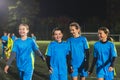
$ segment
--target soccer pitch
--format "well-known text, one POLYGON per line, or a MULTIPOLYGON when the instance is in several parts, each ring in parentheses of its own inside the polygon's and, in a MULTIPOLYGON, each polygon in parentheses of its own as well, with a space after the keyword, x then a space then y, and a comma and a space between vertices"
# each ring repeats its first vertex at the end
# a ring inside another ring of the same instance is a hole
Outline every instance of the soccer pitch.
MULTIPOLYGON (((34 69, 33 79, 31 80, 49 80, 49 75, 46 63, 44 62, 42 62, 41 57, 40 59, 37 55, 36 57, 35 62, 35 71, 34 69)), ((0 60, 0 78, 1 76, 0 80, 18 80, 19 77, 18 72, 17 70, 15 60, 10 67, 8 74, 5 74, 3 70, 5 65, 5 60, 1 59, 3 60, 0 60)), ((120 67, 119 69, 120 65, 120 60, 119 62, 120 58, 120 42, 114 42, 116 46, 117 50, 118 56, 116 60, 115 66, 117 75, 115 78, 115 80, 120 80, 120 67)), ((46 50, 47 47, 50 41, 37 41, 37 43, 42 53, 45 54, 46 50)), ((91 52, 90 57, 90 63, 91 65, 91 61, 93 57, 92 58, 93 45, 95 42, 96 41, 91 41, 89 42, 90 46, 90 54, 91 52)), ((93 74, 86 79, 87 80, 97 80, 95 76, 95 68, 93 74)), ((70 76, 68 76, 68 80, 71 80, 70 76)), ((1 49, 0 50, 0 56, 1 54, 1 49)), ((0 46, 1 47, 1 44, 0 46)))

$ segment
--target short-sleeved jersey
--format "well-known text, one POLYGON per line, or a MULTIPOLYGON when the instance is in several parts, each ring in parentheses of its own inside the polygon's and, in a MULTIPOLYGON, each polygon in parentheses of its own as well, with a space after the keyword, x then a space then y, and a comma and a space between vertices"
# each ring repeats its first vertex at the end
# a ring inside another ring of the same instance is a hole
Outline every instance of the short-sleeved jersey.
POLYGON ((16 36, 12 36, 12 40, 14 41, 18 38, 16 36))
POLYGON ((7 36, 3 36, 1 37, 2 41, 2 48, 4 48, 4 46, 7 46, 8 37, 7 36))
POLYGON ((8 37, 6 36, 2 36, 1 39, 5 41, 9 40, 8 39, 8 37))
POLYGON ((48 46, 46 53, 47 56, 50 56, 50 63, 51 67, 57 69, 57 72, 60 74, 66 74, 63 72, 67 72, 67 68, 66 57, 68 55, 69 51, 69 47, 67 43, 65 42, 58 43, 57 41, 52 41, 54 42, 51 42, 48 46))
POLYGON ((94 46, 94 57, 98 58, 97 59, 96 68, 97 68, 97 72, 100 72, 104 74, 105 73, 108 71, 108 67, 109 67, 111 63, 111 59, 114 57, 117 57, 117 54, 115 46, 112 42, 108 41, 105 43, 101 43, 103 42, 99 41, 95 43, 94 46))
POLYGON ((85 49, 89 49, 88 41, 87 41, 86 37, 82 36, 80 36, 76 38, 72 37, 67 40, 67 41, 69 44, 71 51, 71 55, 72 59, 71 62, 72 66, 78 68, 82 63, 85 57, 85 49))
POLYGON ((32 40, 33 38, 36 42, 36 36, 32 36, 32 40))
POLYGON ((14 41, 12 52, 15 52, 16 54, 16 59, 17 63, 16 61, 18 69, 22 71, 27 70, 33 70, 34 68, 34 55, 33 51, 39 50, 38 49, 38 48, 35 42, 32 38, 28 38, 25 40, 20 39, 22 38, 17 38, 19 39, 15 40, 15 43, 14 41))

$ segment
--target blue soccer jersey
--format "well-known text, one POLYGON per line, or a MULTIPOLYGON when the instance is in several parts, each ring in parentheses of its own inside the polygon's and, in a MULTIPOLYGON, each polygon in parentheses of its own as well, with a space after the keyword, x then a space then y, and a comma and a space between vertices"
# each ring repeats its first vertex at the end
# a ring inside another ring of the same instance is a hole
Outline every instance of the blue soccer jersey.
POLYGON ((2 36, 1 39, 5 41, 9 40, 8 39, 8 37, 6 36, 2 36))
POLYGON ((12 40, 14 41, 18 38, 15 36, 16 35, 12 36, 12 40))
POLYGON ((67 43, 65 42, 58 43, 57 41, 54 41, 50 43, 47 49, 46 54, 48 56, 50 56, 50 65, 53 69, 53 71, 51 75, 50 74, 51 78, 50 80, 59 80, 57 79, 62 80, 67 80, 67 62, 66 64, 67 60, 66 62, 66 56, 67 56, 69 52, 67 51, 69 51, 69 47, 67 43), (60 79, 60 76, 62 78, 63 76, 63 79, 60 79))
POLYGON ((109 41, 105 42, 107 43, 101 43, 103 42, 99 41, 95 43, 94 46, 94 57, 97 58, 96 66, 97 70, 96 68, 97 76, 99 78, 105 78, 105 76, 108 76, 110 80, 111 80, 110 77, 113 78, 113 72, 110 72, 109 69, 111 63, 111 59, 114 57, 117 57, 117 54, 116 49, 113 43, 109 41))
POLYGON ((6 36, 2 36, 1 38, 2 40, 2 44, 3 42, 2 47, 4 46, 7 46, 8 37, 6 36))
POLYGON ((17 53, 16 54, 16 59, 17 63, 16 61, 18 69, 21 71, 30 71, 34 69, 34 55, 33 51, 39 50, 38 49, 37 44, 35 42, 32 38, 28 38, 25 40, 20 39, 22 38, 17 38, 19 39, 15 40, 12 51, 13 52, 17 53))
POLYGON ((80 66, 82 63, 85 57, 85 49, 89 49, 89 47, 88 42, 86 38, 82 36, 80 36, 76 38, 72 37, 67 40, 70 46, 71 52, 72 61, 71 59, 71 65, 76 68, 80 67, 80 66))
POLYGON ((34 36, 30 37, 36 41, 36 37, 34 36))

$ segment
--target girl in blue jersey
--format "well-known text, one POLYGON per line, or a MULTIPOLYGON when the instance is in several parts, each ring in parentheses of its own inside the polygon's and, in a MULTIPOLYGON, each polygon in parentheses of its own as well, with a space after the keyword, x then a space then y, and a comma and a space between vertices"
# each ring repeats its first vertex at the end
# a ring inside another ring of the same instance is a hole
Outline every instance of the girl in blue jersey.
POLYGON ((13 32, 11 37, 14 42, 17 38, 13 32))
POLYGON ((69 66, 69 72, 71 73, 72 79, 73 80, 78 80, 78 74, 80 74, 80 80, 85 80, 85 76, 86 77, 88 76, 87 72, 89 65, 89 47, 88 42, 86 38, 87 37, 81 36, 81 30, 80 25, 76 22, 72 22, 69 27, 70 29, 70 31, 73 36, 68 39, 67 42, 69 43, 71 52, 70 55, 71 53, 71 66, 69 66))
POLYGON ((5 55, 5 50, 7 46, 8 39, 7 32, 4 32, 4 34, 1 38, 2 42, 2 58, 1 56, 2 59, 7 57, 5 55))
POLYGON ((67 59, 66 59, 68 55, 69 51, 68 53, 69 49, 69 47, 67 43, 63 41, 62 42, 63 35, 63 31, 59 28, 55 28, 52 33, 53 37, 55 40, 51 42, 48 46, 46 53, 46 60, 50 74, 50 79, 48 80, 67 80, 67 59))
POLYGON ((21 37, 21 38, 16 39, 13 45, 13 46, 12 50, 11 55, 4 69, 4 72, 7 73, 10 65, 15 58, 16 58, 16 62, 20 77, 20 80, 32 80, 32 78, 34 67, 34 56, 33 51, 37 54, 43 59, 41 60, 45 60, 44 56, 42 54, 38 48, 35 42, 32 38, 27 37, 27 35, 29 31, 29 26, 26 24, 20 24, 19 27, 19 33, 21 37))
POLYGON ((89 73, 90 75, 93 71, 95 64, 96 66, 96 72, 98 80, 113 80, 114 76, 114 63, 115 59, 117 56, 117 54, 115 46, 116 45, 112 44, 114 43, 108 40, 109 39, 108 35, 109 37, 109 30, 105 27, 101 27, 98 29, 98 33, 99 41, 97 41, 94 45, 94 56, 91 68, 90 69, 89 73))

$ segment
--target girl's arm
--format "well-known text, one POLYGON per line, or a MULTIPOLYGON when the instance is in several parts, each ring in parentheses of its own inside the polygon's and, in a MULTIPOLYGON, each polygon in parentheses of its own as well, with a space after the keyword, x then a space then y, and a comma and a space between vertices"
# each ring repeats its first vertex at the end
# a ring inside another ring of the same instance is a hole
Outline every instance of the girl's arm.
POLYGON ((16 53, 15 52, 11 52, 11 54, 9 60, 8 60, 4 69, 4 72, 7 73, 8 73, 8 71, 9 67, 15 58, 16 57, 16 53))
POLYGON ((50 63, 50 56, 46 56, 46 60, 47 66, 49 70, 51 69, 50 66, 51 68, 50 63))
POLYGON ((110 68, 109 66, 109 71, 113 71, 114 70, 113 66, 114 68, 114 64, 116 57, 113 57, 111 61, 110 68))
POLYGON ((94 56, 92 63, 91 68, 90 66, 89 74, 91 74, 93 72, 95 64, 96 64, 97 60, 96 56, 95 58, 94 56))
POLYGON ((15 52, 11 52, 10 58, 9 59, 6 64, 6 65, 10 66, 14 59, 15 59, 16 55, 16 53, 15 52))
POLYGON ((114 67, 114 65, 116 57, 113 57, 111 61, 111 63, 110 67, 114 67))
POLYGON ((89 67, 89 49, 85 49, 85 60, 84 65, 85 71, 87 71, 89 67))
POLYGON ((41 57, 43 61, 45 61, 45 57, 44 56, 41 52, 40 50, 36 50, 35 53, 36 54, 41 57))
POLYGON ((47 66, 48 68, 50 73, 52 73, 53 70, 50 64, 50 59, 51 57, 50 56, 46 56, 46 60, 47 66))
POLYGON ((72 66, 71 63, 71 53, 70 53, 66 56, 67 60, 68 70, 69 74, 73 72, 72 66))

